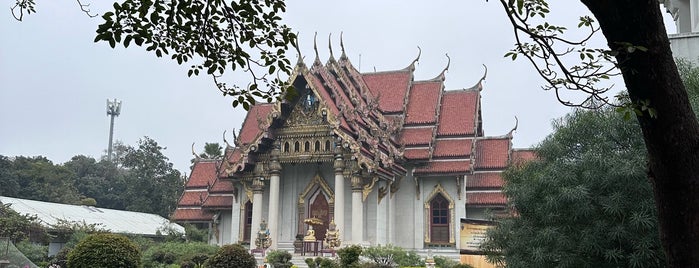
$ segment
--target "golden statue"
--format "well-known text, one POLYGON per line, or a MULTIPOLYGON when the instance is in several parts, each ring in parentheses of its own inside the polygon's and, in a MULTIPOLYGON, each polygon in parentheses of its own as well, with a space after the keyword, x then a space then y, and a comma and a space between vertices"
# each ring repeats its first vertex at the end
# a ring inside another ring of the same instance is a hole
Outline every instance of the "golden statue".
POLYGON ((257 237, 255 241, 255 245, 259 248, 268 248, 271 244, 270 232, 268 228, 267 229, 267 224, 263 219, 260 224, 260 229, 257 234, 257 237))
POLYGON ((339 247, 341 243, 340 234, 339 230, 336 227, 336 225, 333 218, 329 224, 328 231, 327 229, 326 234, 325 240, 324 242, 327 247, 331 248, 335 248, 339 247))
POLYGON ((308 242, 314 242, 316 241, 315 232, 313 229, 313 225, 309 225, 309 228, 306 235, 303 239, 303 241, 308 242))

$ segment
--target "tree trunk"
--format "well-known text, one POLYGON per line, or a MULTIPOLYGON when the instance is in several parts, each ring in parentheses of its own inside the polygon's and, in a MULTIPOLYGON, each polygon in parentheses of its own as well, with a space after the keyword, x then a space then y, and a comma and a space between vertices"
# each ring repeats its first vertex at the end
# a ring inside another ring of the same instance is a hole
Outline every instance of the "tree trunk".
POLYGON ((654 189, 660 229, 660 236, 666 255, 669 267, 699 267, 699 153, 699 125, 689 103, 687 94, 672 56, 658 1, 654 0, 581 0, 591 11, 597 19, 611 49, 622 51, 616 56, 631 99, 635 103, 648 102, 650 108, 654 109, 657 116, 653 118, 646 110, 637 118, 640 123, 648 153, 648 175, 654 189), (646 52, 638 50, 630 54, 625 43, 648 48, 646 52))

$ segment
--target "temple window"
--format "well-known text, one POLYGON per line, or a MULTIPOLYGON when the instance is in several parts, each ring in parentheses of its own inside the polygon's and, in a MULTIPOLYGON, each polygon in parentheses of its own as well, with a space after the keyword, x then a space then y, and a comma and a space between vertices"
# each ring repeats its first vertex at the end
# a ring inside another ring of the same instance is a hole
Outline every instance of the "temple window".
POLYGON ((331 144, 329 140, 326 140, 325 145, 325 151, 330 151, 331 149, 331 144))
POLYGON ((304 150, 305 152, 309 152, 310 150, 310 144, 307 140, 304 145, 304 150))
POLYGON ((290 146, 288 142, 285 142, 284 147, 284 152, 287 153, 289 152, 290 148, 290 146))
POLYGON ((315 142, 314 151, 316 152, 320 151, 321 148, 320 141, 316 140, 315 142))
POLYGON ((430 229, 432 241, 434 243, 449 243, 449 201, 439 192, 432 200, 430 203, 430 229))
POLYGON ((299 152, 300 148, 300 145, 298 141, 296 141, 294 145, 295 145, 294 150, 294 152, 299 152))

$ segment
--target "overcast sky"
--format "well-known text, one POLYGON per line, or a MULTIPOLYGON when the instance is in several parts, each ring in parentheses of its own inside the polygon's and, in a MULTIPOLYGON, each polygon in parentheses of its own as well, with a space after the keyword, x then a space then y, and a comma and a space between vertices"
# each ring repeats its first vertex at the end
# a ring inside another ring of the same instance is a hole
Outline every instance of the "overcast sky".
MULTIPOLYGON (((93 43, 95 29, 102 18, 89 18, 80 11, 74 0, 38 0, 37 13, 26 17, 24 22, 16 22, 9 13, 9 7, 15 1, 3 1, 7 7, 0 17, 0 155, 46 156, 57 164, 67 161, 73 156, 81 154, 100 158, 108 146, 109 118, 106 114, 106 98, 123 100, 121 114, 115 121, 115 139, 134 146, 140 137, 149 136, 168 149, 163 151, 180 171, 189 173, 192 142, 200 153, 205 142, 222 142, 222 132, 239 130, 246 111, 231 107, 231 99, 222 97, 209 77, 186 77, 187 68, 167 59, 160 59, 136 46, 111 48, 105 43, 93 43)), ((513 46, 513 34, 498 1, 355 1, 288 1, 285 22, 300 34, 301 52, 309 66, 313 60, 313 33, 318 32, 319 55, 324 63, 328 57, 328 36, 331 32, 336 59, 340 54, 339 35, 343 32, 346 51, 354 65, 363 72, 403 69, 417 56, 417 46, 422 47, 422 55, 415 71, 415 80, 432 79, 443 70, 447 63, 446 52, 451 58, 451 65, 446 76, 446 90, 471 87, 482 77, 484 64, 489 68, 482 95, 482 108, 485 134, 490 137, 506 134, 515 124, 515 116, 519 117, 519 126, 513 141, 516 148, 533 147, 551 132, 551 120, 560 117, 570 110, 557 102, 554 93, 541 90, 543 82, 523 60, 514 62, 502 56, 513 46)), ((551 19, 568 23, 571 29, 575 28, 576 18, 586 9, 575 0, 553 6, 551 19)), ((99 15, 107 10, 111 1, 95 1, 90 8, 99 15)), ((672 24, 667 30, 673 34, 676 30, 672 24)), ((245 75, 237 75, 233 78, 244 80, 245 75)), ((599 40, 592 46, 601 46, 604 42, 599 40)), ((293 50, 289 56, 295 61, 296 56, 293 50)), ((622 89, 624 84, 617 81, 617 88, 622 89)))

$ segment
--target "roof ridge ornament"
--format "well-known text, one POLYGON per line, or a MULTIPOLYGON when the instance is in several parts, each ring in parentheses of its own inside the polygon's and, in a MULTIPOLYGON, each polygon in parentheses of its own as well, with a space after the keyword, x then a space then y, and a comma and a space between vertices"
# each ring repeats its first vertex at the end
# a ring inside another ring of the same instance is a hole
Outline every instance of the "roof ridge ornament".
POLYGON ((348 59, 345 52, 345 49, 343 41, 343 33, 341 30, 340 39, 340 44, 342 55, 341 53, 340 59, 342 60, 346 60, 348 59))
POLYGON ((416 58, 412 61, 410 65, 405 68, 404 70, 408 70, 413 71, 415 70, 415 66, 418 62, 421 56, 421 51, 422 53, 420 46, 417 46, 418 50, 418 54, 416 58))
POLYGON ((315 52, 315 56, 314 65, 321 64, 319 57, 319 55, 317 45, 317 32, 315 32, 313 42, 314 42, 314 46, 313 47, 315 52))
POLYGON ((445 79, 445 74, 448 70, 449 69, 451 60, 447 53, 445 53, 446 58, 447 56, 448 61, 447 65, 440 74, 434 78, 426 81, 437 82, 443 82, 445 79))
POLYGON ((195 161, 197 161, 201 160, 201 157, 198 155, 196 153, 194 149, 195 144, 193 141, 191 148, 192 153, 195 159, 195 161))
POLYGON ((331 39, 332 33, 329 33, 328 41, 328 45, 330 54, 329 61, 332 60, 334 60, 334 57, 332 48, 332 44, 331 39))
MULTIPOLYGON (((297 62, 297 66, 302 66, 304 65, 303 58, 304 58, 301 54, 298 42, 293 41, 293 38, 292 40, 292 46, 296 49, 298 58, 297 62)), ((296 35, 296 40, 298 40, 299 34, 299 32, 297 32, 296 35)))
POLYGON ((512 130, 511 129, 509 133, 508 134, 508 135, 511 139, 513 136, 513 132, 517 130, 518 126, 518 119, 516 115, 515 118, 515 125, 512 130))
POLYGON ((485 70, 484 69, 484 73, 481 79, 473 86, 468 89, 469 90, 473 90, 478 89, 478 91, 482 91, 483 87, 482 88, 482 83, 486 78, 488 70, 486 65, 484 64, 482 64, 485 70))
POLYGON ((226 145, 226 149, 231 148, 231 146, 227 140, 226 137, 225 133, 226 135, 227 130, 224 130, 223 135, 223 140, 226 145))

